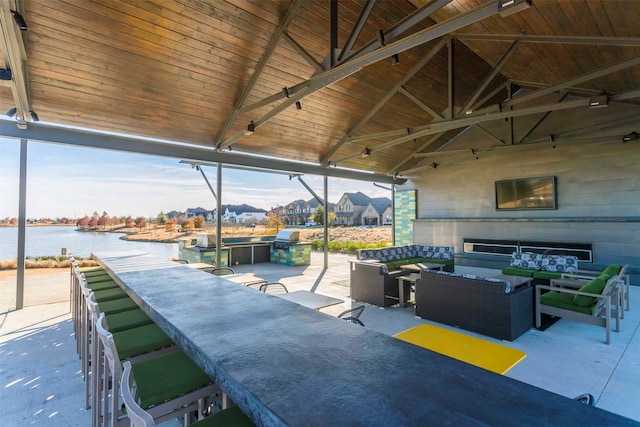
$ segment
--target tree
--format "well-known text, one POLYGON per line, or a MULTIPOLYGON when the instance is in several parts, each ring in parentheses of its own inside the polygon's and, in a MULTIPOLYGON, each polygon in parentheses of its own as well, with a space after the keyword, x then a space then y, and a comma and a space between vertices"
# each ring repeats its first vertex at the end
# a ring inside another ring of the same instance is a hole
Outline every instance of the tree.
MULTIPOLYGON (((161 211, 159 215, 157 216, 157 220, 158 224, 163 225, 165 225, 166 224, 168 219, 166 214, 165 214, 161 211)), ((175 226, 175 221, 174 224, 175 226)))
POLYGON ((141 231, 146 227, 147 223, 146 219, 145 218, 141 216, 136 219, 135 224, 139 229, 141 231))
POLYGON ((128 218, 127 216, 124 222, 125 222, 125 227, 128 228, 133 228, 137 225, 136 224, 134 220, 130 215, 128 218))
MULTIPOLYGON (((318 206, 315 211, 312 217, 313 221, 319 224, 324 225, 324 211, 322 206, 318 206)), ((336 217, 335 213, 330 211, 329 213, 328 211, 328 222, 329 224, 333 223, 336 217)))
POLYGON ((97 221, 97 225, 102 227, 105 228, 110 222, 110 218, 106 211, 100 216, 100 217, 97 221))
POLYGON ((165 229, 165 231, 170 232, 174 232, 176 223, 173 219, 168 219, 164 225, 165 229))
POLYGON ((183 221, 181 225, 182 229, 185 230, 189 230, 194 228, 194 223, 193 219, 188 219, 184 221, 183 221))
POLYGON ((77 226, 81 228, 87 227, 88 226, 91 219, 91 218, 86 215, 77 221, 77 226))
POLYGON ((280 217, 277 210, 276 209, 272 209, 271 211, 267 213, 268 220, 267 223, 267 228, 274 228, 276 229, 276 233, 278 232, 280 228, 284 228, 285 225, 283 221, 280 217))
POLYGON ((203 227, 205 222, 205 218, 203 216, 199 215, 198 216, 194 218, 194 227, 198 229, 204 228, 203 227))

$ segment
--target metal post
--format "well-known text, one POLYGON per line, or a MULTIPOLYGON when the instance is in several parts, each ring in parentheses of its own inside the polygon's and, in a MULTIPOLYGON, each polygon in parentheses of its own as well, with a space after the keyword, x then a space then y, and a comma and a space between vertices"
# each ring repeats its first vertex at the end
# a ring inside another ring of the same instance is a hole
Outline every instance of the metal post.
POLYGON ((328 198, 328 178, 325 174, 324 179, 324 201, 325 199, 324 208, 324 244, 323 242, 324 248, 324 268, 327 269, 328 267, 328 211, 329 207, 328 198))
POLYGON ((396 242, 395 223, 396 222, 395 201, 395 191, 396 187, 394 183, 391 186, 392 213, 392 246, 396 246, 396 242))
POLYGON ((221 202, 222 196, 222 163, 217 163, 217 192, 218 196, 216 199, 217 204, 216 211, 216 267, 221 267, 221 254, 222 248, 221 225, 221 221, 222 215, 221 210, 222 206, 221 202))
POLYGON ((26 223, 26 213, 27 169, 27 139, 21 139, 20 156, 19 200, 18 229, 18 242, 17 265, 16 302, 16 310, 22 309, 24 305, 24 279, 26 262, 25 257, 26 223))

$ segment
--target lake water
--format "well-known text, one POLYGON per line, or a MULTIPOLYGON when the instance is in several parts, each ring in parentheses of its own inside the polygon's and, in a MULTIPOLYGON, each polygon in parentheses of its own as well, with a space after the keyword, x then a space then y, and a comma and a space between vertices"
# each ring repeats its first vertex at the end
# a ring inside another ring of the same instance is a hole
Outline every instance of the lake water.
MULTIPOLYGON (((89 257, 92 252, 110 250, 139 250, 150 253, 163 258, 178 257, 178 243, 135 242, 120 240, 122 233, 78 232, 75 226, 44 226, 40 227, 26 227, 26 255, 30 257, 56 255, 61 255, 61 248, 66 248, 68 254, 72 254, 81 257, 89 257)), ((17 243, 18 227, 0 227, 0 260, 17 258, 17 243)))

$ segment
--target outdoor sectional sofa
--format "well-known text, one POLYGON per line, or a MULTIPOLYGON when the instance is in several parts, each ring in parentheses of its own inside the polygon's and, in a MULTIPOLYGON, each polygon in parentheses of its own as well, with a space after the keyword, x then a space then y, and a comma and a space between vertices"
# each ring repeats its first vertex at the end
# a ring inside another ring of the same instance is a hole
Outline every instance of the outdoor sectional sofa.
POLYGON ((454 268, 454 247, 443 247, 415 244, 375 249, 363 249, 357 251, 357 261, 351 261, 350 282, 350 296, 354 300, 382 307, 386 307, 394 304, 405 303, 410 293, 409 284, 405 282, 405 301, 399 302, 399 291, 397 277, 401 276, 404 272, 399 268, 403 265, 428 262, 443 264, 443 270, 453 272, 454 268))
POLYGON ((464 274, 455 274, 432 270, 423 270, 415 285, 415 313, 419 317, 503 340, 512 341, 533 327, 533 287, 524 285, 512 290, 510 283, 500 279, 464 274))
POLYGON ((502 269, 503 274, 534 278, 533 285, 540 284, 549 285, 551 279, 560 279, 563 273, 569 273, 578 269, 578 259, 574 256, 550 255, 533 253, 519 252, 513 252, 509 266, 502 269))

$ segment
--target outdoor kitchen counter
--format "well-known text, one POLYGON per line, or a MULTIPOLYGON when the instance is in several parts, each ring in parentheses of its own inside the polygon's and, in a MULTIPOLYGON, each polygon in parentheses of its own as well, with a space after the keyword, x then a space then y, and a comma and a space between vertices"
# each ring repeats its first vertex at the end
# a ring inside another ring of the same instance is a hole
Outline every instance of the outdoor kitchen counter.
POLYGON ((484 370, 282 299, 173 262, 137 252, 97 252, 92 255, 160 327, 200 366, 215 379, 234 402, 259 425, 270 426, 388 425, 399 426, 419 426, 431 423, 453 425, 639 425, 631 420, 484 370))

